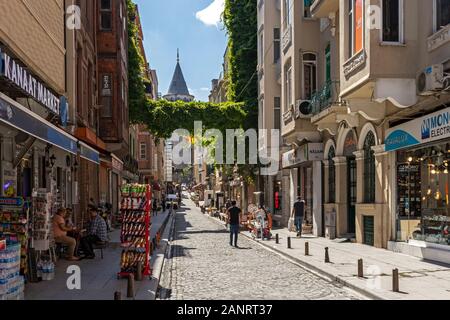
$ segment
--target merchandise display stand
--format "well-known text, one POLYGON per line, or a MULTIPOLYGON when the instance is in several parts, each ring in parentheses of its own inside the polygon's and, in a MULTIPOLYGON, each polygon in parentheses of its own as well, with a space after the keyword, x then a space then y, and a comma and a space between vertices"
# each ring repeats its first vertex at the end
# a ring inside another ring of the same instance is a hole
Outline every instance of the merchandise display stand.
POLYGON ((121 241, 121 245, 123 249, 121 256, 121 270, 118 274, 118 279, 123 278, 136 273, 138 268, 138 262, 142 263, 142 276, 151 276, 152 272, 150 266, 150 232, 151 220, 150 215, 152 194, 150 185, 127 184, 121 188, 122 193, 121 212, 122 218, 121 241))

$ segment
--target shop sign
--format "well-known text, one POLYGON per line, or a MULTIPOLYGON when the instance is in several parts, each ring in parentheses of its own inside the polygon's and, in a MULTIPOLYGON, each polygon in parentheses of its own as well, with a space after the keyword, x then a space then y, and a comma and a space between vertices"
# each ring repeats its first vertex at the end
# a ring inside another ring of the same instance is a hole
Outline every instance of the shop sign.
POLYGON ((324 159, 324 148, 323 143, 309 143, 299 147, 298 149, 287 152, 283 154, 282 164, 284 169, 286 168, 301 164, 308 161, 319 161, 324 159))
POLYGON ((51 90, 35 77, 24 67, 17 61, 9 56, 8 54, 0 50, 0 75, 7 79, 19 88, 20 88, 22 92, 31 97, 38 102, 54 113, 58 115, 60 114, 60 98, 54 95, 51 90))
POLYGON ((0 206, 9 206, 22 207, 24 203, 24 199, 22 197, 12 198, 4 197, 0 197, 0 206))
POLYGON ((416 119, 392 128, 387 131, 387 137, 385 140, 385 151, 393 151, 425 143, 427 143, 443 139, 450 137, 450 108, 445 109, 416 119))
POLYGON ((96 164, 100 164, 100 157, 99 152, 80 142, 80 157, 84 159, 92 162, 96 164))
POLYGON ((122 172, 123 170, 123 163, 115 158, 113 156, 112 158, 112 165, 113 169, 118 170, 116 171, 122 172))
POLYGON ((77 154, 77 141, 68 134, 35 115, 21 106, 17 103, 13 102, 10 103, 5 96, 5 98, 0 97, 0 121, 23 131, 37 138, 61 148, 73 154, 77 154))

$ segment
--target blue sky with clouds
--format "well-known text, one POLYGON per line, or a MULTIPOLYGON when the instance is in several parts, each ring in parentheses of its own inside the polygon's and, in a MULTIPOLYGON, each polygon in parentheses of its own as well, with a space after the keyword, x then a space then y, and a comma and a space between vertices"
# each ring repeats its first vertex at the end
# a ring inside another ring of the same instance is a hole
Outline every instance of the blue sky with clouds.
POLYGON ((180 49, 180 61, 188 87, 197 100, 207 101, 211 86, 211 80, 218 77, 222 69, 223 57, 226 47, 226 33, 219 21, 220 15, 223 11, 224 0, 133 0, 138 4, 144 32, 144 43, 148 60, 152 69, 156 69, 159 81, 159 90, 162 94, 166 94, 175 68, 177 47, 180 49))

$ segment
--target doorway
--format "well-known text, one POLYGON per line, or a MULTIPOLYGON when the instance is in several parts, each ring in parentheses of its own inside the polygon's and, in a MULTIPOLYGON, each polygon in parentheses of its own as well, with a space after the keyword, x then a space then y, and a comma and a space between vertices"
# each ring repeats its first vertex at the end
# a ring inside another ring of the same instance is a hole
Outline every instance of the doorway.
POLYGON ((347 201, 348 205, 347 224, 347 233, 351 234, 355 233, 356 203, 357 199, 356 197, 357 187, 357 178, 356 161, 356 157, 348 157, 347 160, 347 193, 348 197, 347 201))

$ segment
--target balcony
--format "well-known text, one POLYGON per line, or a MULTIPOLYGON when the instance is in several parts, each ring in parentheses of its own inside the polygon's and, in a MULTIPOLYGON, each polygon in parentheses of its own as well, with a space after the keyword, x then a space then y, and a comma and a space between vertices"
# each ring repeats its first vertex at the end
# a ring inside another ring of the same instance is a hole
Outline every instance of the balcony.
POLYGON ((339 0, 314 0, 311 5, 310 9, 311 11, 311 15, 316 18, 325 18, 329 17, 329 14, 332 13, 337 12, 339 9, 339 0))
POLYGON ((340 93, 340 85, 339 81, 333 81, 333 80, 325 83, 322 88, 312 95, 311 104, 313 117, 311 119, 311 123, 318 125, 320 131, 327 129, 330 133, 335 134, 337 130, 337 125, 338 115, 348 113, 348 107, 339 99, 340 93))
POLYGON ((281 43, 283 52, 286 52, 292 43, 292 25, 288 25, 290 26, 287 26, 283 34, 281 43))

